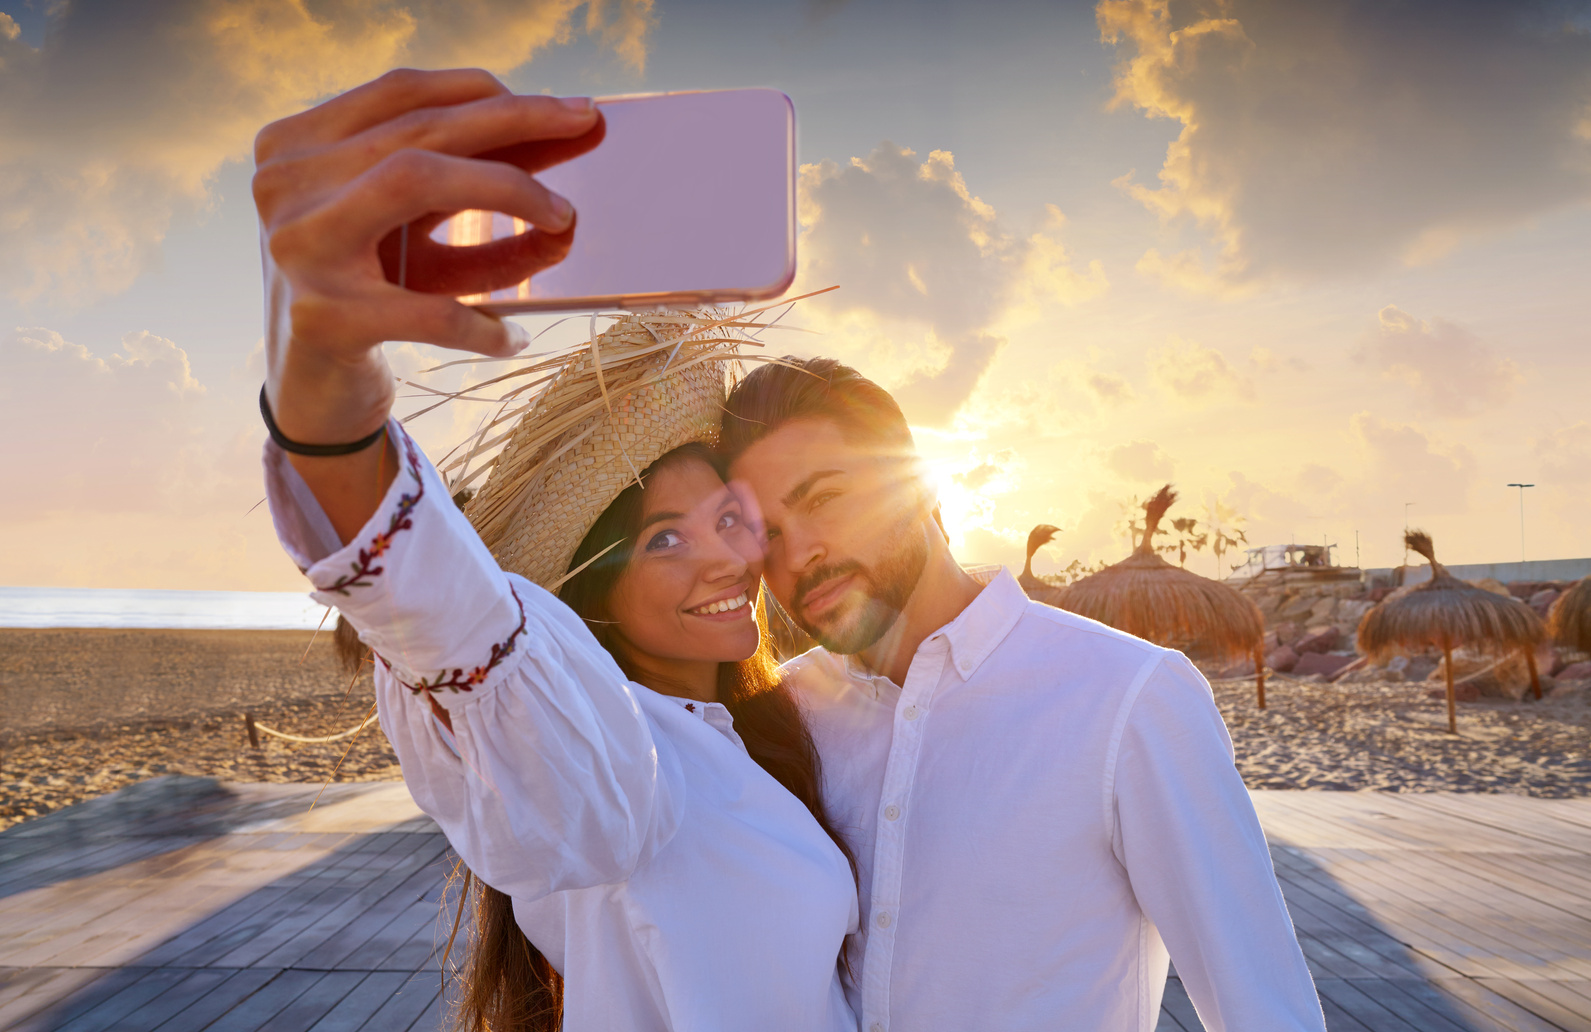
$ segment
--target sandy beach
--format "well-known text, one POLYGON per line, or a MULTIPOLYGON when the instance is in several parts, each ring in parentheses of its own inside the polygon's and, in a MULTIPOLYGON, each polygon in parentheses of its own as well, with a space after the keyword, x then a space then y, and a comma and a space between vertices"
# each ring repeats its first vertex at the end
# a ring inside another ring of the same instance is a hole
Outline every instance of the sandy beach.
MULTIPOLYGON (((301 744, 263 736, 258 750, 247 742, 243 713, 280 730, 308 737, 335 733, 357 725, 371 709, 372 691, 368 676, 351 686, 334 664, 328 634, 291 631, 5 630, 0 638, 0 828, 162 774, 208 775, 231 781, 301 782, 399 780, 397 762, 378 726, 372 724, 353 743, 301 744)), ((1445 733, 1445 709, 1430 683, 1333 685, 1273 677, 1266 711, 1256 709, 1252 680, 1216 681, 1214 694, 1233 737, 1238 767, 1249 787, 1353 790, 1502 792, 1548 797, 1591 795, 1591 700, 1585 692, 1539 702, 1483 701, 1460 704, 1458 736, 1445 733)))
POLYGON ((0 822, 0 828, 162 774, 208 775, 232 781, 293 782, 399 780, 397 761, 377 724, 365 729, 354 743, 298 744, 262 735, 259 750, 248 745, 243 713, 282 731, 308 737, 332 734, 357 725, 371 709, 373 695, 368 675, 352 686, 334 663, 329 634, 291 631, 129 630, 0 630, 0 822))

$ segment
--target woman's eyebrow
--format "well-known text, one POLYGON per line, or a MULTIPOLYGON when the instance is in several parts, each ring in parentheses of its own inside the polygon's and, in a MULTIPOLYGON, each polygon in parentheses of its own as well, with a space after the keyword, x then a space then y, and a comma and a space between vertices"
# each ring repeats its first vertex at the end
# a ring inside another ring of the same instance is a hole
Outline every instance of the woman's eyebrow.
POLYGON ((657 523, 683 519, 685 514, 681 512, 665 510, 656 512, 645 517, 641 525, 642 530, 657 523))

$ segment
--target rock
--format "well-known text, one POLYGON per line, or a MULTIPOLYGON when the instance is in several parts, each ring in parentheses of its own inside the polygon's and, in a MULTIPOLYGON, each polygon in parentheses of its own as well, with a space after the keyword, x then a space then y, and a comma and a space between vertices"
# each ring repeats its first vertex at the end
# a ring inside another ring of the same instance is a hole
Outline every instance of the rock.
MULTIPOLYGON (((1439 661, 1434 657, 1422 656, 1406 656, 1397 658, 1407 660, 1407 666, 1402 669, 1405 681, 1420 681, 1428 679, 1439 665, 1439 661)), ((1397 662, 1396 658, 1393 663, 1397 662)))
POLYGON ((1292 645, 1293 650, 1301 655, 1308 653, 1325 653, 1337 648, 1341 641, 1342 635, 1333 625, 1318 629, 1313 629, 1292 645))
POLYGON ((1294 676, 1301 677, 1318 674, 1325 678, 1333 677, 1347 667, 1355 663, 1358 658, 1351 654, 1323 652, 1310 652, 1300 655, 1291 672, 1294 676))
POLYGON ((1495 595, 1500 595, 1506 598, 1514 598, 1514 593, 1508 590, 1508 586, 1495 577, 1483 577, 1479 580, 1469 582, 1484 591, 1488 591, 1495 595))
POLYGON ((1335 616, 1340 623, 1350 623, 1356 626, 1366 613, 1374 606, 1373 602, 1363 599, 1348 599, 1338 603, 1335 616))
POLYGON ((1545 698, 1556 700, 1575 698, 1591 692, 1591 679, 1583 679, 1579 680, 1558 680, 1554 687, 1548 692, 1544 692, 1545 698))
POLYGON ((1591 680, 1591 661, 1584 661, 1564 666, 1555 671, 1553 676, 1560 682, 1568 682, 1586 680, 1591 680))
POLYGON ((1560 592, 1551 588, 1545 588, 1534 593, 1526 600, 1529 605, 1540 613, 1545 613, 1546 609, 1559 597, 1560 592))
POLYGON ((1310 623, 1320 623, 1328 621, 1338 606, 1338 599, 1327 597, 1318 600, 1310 610, 1310 623))
POLYGON ((1285 603, 1280 610, 1280 616, 1285 619, 1303 618, 1311 613, 1317 600, 1311 596, 1298 596, 1285 603))
MULTIPOLYGON (((1471 684, 1456 684, 1454 691, 1455 702, 1477 702, 1480 698, 1480 693, 1478 688, 1471 684)), ((1445 686, 1427 691, 1427 698, 1439 700, 1445 700, 1445 686)))
POLYGON ((1284 673, 1292 671, 1299 661, 1299 655, 1291 648, 1284 645, 1270 653, 1266 658, 1266 665, 1275 671, 1284 673))
POLYGON ((1286 646, 1297 640, 1301 632, 1299 626, 1293 621, 1281 621, 1275 627, 1275 632, 1279 646, 1286 646))
POLYGON ((1251 677, 1255 674, 1254 662, 1251 658, 1228 666, 1217 671, 1212 678, 1221 680, 1251 677))
POLYGON ((1281 644, 1277 633, 1274 629, 1265 633, 1263 640, 1262 647, 1262 651, 1268 654, 1278 648, 1281 644))

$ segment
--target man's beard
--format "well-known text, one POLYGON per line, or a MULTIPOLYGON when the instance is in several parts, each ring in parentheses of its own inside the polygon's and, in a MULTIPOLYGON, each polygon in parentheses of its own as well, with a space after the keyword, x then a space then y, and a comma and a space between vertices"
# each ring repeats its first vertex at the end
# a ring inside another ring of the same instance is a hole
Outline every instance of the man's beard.
POLYGON ((913 523, 904 528, 904 546, 869 569, 855 560, 818 567, 801 578, 795 586, 791 616, 798 625, 830 653, 853 656, 876 644, 896 622, 918 583, 927 563, 928 549, 921 524, 913 523), (806 594, 835 578, 855 575, 862 583, 863 600, 851 613, 835 611, 840 618, 835 626, 820 626, 809 620, 804 614, 806 594))

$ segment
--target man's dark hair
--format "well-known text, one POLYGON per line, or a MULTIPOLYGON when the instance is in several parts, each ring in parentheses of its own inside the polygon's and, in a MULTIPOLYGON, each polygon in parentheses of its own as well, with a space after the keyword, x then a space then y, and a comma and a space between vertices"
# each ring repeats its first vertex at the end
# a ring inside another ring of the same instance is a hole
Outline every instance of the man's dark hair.
POLYGON ((889 393, 850 367, 828 358, 803 359, 787 356, 777 361, 761 364, 732 388, 727 401, 720 439, 721 452, 731 460, 787 422, 806 419, 832 421, 847 442, 879 444, 903 451, 912 448, 912 438, 906 419, 889 393))

